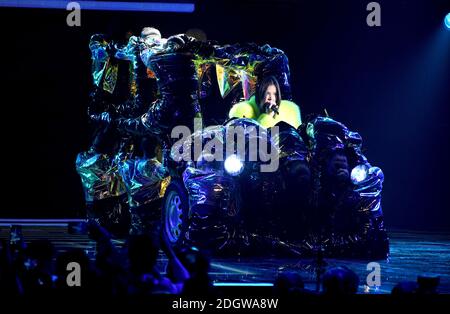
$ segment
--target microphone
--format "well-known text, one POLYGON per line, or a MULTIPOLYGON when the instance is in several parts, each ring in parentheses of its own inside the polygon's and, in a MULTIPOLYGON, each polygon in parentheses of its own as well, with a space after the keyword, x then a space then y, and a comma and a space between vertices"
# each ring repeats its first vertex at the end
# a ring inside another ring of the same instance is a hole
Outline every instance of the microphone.
POLYGON ((275 103, 267 102, 264 105, 265 110, 266 108, 266 112, 269 111, 269 113, 273 116, 271 117, 275 117, 276 114, 279 114, 278 108, 276 104, 275 103))

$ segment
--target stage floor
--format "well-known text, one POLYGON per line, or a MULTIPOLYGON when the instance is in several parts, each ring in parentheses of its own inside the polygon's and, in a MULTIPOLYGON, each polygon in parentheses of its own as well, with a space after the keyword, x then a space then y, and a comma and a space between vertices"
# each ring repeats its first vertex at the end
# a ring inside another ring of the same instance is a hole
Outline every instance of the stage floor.
MULTIPOLYGON (((326 259, 327 268, 335 266, 347 266, 357 273, 360 278, 359 293, 379 294, 390 293, 395 284, 401 281, 416 281, 418 275, 440 276, 440 282, 439 293, 450 293, 450 234, 401 231, 396 230, 389 233, 390 237, 391 251, 390 258, 385 261, 377 261, 381 267, 381 287, 366 287, 366 278, 370 272, 367 268, 367 264, 373 261, 365 260, 326 259)), ((213 259, 210 274, 216 286, 271 286, 278 273, 285 271, 295 271, 301 274, 305 282, 305 288, 312 290, 316 288, 315 264, 313 260, 297 259, 263 258, 230 258, 213 259)), ((95 243, 85 235, 76 235, 67 233, 67 220, 38 221, 34 220, 0 220, 0 238, 8 238, 11 224, 21 224, 26 242, 36 239, 49 239, 54 245, 56 250, 60 252, 73 248, 83 248, 92 259, 95 255, 95 243)), ((166 262, 165 258, 162 253, 158 261, 158 266, 164 273, 166 262)), ((122 247, 123 241, 114 240, 118 247, 122 247)))

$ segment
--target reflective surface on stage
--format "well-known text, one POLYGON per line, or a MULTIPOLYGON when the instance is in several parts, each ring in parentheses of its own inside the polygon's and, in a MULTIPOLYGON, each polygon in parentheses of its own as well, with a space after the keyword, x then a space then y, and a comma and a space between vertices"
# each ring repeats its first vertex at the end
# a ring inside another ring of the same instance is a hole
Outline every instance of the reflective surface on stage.
MULTIPOLYGON (((416 281, 418 275, 433 276, 440 276, 439 293, 450 293, 450 234, 416 232, 408 231, 390 231, 391 254, 389 260, 377 261, 381 267, 381 286, 375 288, 366 286, 366 277, 371 273, 372 269, 367 270, 367 264, 371 261, 336 259, 325 259, 326 264, 325 268, 336 266, 347 266, 358 274, 360 281, 359 293, 368 293, 372 294, 385 293, 390 293, 395 284, 402 281, 416 281)), ((252 285, 270 286, 278 274, 283 271, 298 272, 302 275, 306 288, 310 290, 316 290, 316 260, 310 259, 261 258, 237 258, 228 258, 212 259, 210 274, 216 286, 252 285)), ((23 234, 27 242, 36 239, 49 239, 59 253, 72 248, 83 248, 91 259, 95 257, 95 242, 91 240, 85 235, 68 234, 67 229, 67 223, 63 221, 21 221, 0 220, 0 238, 8 238, 11 224, 22 224, 23 234)), ((158 262, 159 269, 164 272, 167 260, 161 252, 158 262)), ((120 249, 124 242, 123 240, 113 240, 120 249)))

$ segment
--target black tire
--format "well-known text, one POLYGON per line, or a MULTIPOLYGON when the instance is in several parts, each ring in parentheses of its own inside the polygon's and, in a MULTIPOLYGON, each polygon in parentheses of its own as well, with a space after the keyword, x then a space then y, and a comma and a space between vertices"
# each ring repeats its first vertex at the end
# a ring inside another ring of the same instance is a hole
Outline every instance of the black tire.
POLYGON ((188 218, 189 220, 189 203, 188 194, 181 180, 173 180, 167 188, 163 199, 162 214, 161 216, 162 220, 162 232, 164 232, 164 236, 168 239, 169 243, 174 247, 181 245, 185 239, 185 235, 189 225, 188 218))

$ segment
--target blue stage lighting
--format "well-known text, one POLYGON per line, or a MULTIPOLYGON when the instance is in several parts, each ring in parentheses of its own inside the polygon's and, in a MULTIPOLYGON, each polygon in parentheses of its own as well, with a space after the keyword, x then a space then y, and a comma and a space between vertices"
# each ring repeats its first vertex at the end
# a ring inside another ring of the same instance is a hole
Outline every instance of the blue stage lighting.
MULTIPOLYGON (((107 1, 88 1, 78 0, 77 2, 80 6, 82 10, 97 10, 120 11, 143 11, 166 12, 189 13, 194 12, 195 8, 194 3, 156 2, 141 2, 107 1)), ((15 0, 2 0, 0 3, 0 7, 27 8, 56 9, 66 9, 67 5, 70 1, 64 0, 23 0, 19 1, 15 0)))
POLYGON ((450 13, 448 13, 445 17, 444 21, 445 27, 446 25, 447 30, 450 30, 450 13))

